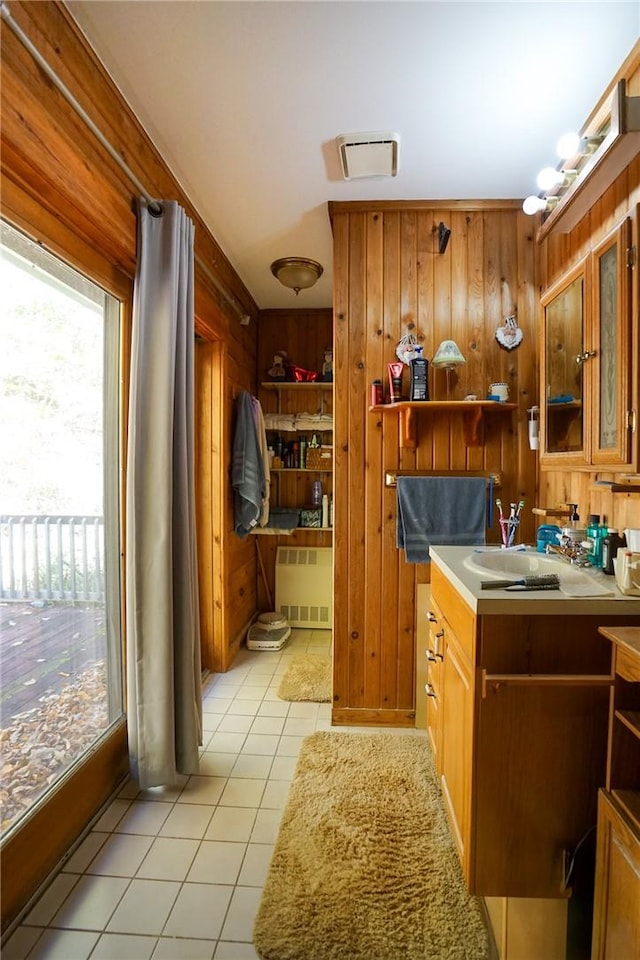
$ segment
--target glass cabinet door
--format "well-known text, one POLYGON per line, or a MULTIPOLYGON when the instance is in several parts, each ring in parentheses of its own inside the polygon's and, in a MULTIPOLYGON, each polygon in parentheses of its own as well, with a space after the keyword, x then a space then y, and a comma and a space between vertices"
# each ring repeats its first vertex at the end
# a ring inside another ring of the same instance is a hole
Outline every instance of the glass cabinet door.
POLYGON ((626 464, 630 457, 629 396, 631 372, 630 365, 630 267, 627 263, 627 250, 630 245, 630 221, 626 220, 592 252, 593 291, 593 328, 594 424, 591 461, 595 464, 626 464))
POLYGON ((586 267, 584 263, 559 281, 542 300, 544 314, 542 362, 542 380, 544 391, 544 405, 542 413, 543 454, 553 454, 556 463, 559 457, 565 462, 585 463, 585 437, 584 382, 585 350, 584 346, 586 267))

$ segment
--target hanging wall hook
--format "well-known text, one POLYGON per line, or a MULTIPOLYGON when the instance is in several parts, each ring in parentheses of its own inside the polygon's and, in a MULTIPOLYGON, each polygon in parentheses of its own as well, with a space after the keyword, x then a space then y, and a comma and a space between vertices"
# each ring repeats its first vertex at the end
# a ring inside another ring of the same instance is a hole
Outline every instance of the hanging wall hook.
POLYGON ((444 254, 448 243, 451 232, 451 230, 441 221, 438 226, 438 233, 439 253, 444 254))

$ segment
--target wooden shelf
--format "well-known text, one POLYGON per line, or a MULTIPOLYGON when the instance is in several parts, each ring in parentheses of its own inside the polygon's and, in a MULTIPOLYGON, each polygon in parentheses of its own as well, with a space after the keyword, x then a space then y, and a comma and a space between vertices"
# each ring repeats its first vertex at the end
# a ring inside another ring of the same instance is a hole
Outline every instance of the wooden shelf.
POLYGON ((322 473, 329 474, 333 473, 332 468, 296 468, 284 467, 282 468, 270 468, 270 473, 275 473, 279 474, 284 473, 290 474, 297 473, 322 473))
POLYGON ((602 481, 603 482, 595 482, 589 485, 589 489, 602 492, 617 493, 626 493, 631 494, 636 493, 640 493, 640 483, 630 483, 602 481))
POLYGON ((297 391, 312 390, 333 389, 333 381, 312 381, 308 382, 286 381, 269 381, 261 383, 261 387, 267 390, 275 390, 292 389, 297 391))
MULTIPOLYGON (((602 143, 581 169, 577 177, 564 193, 553 210, 548 215, 537 232, 536 242, 541 243, 543 239, 553 231, 567 233, 583 218, 626 166, 634 160, 640 150, 640 97, 627 97, 625 81, 621 79, 615 89, 611 100, 609 129, 602 143)), ((597 134, 597 127, 607 118, 596 116, 592 129, 584 130, 585 135, 597 134)))
POLYGON ((482 443, 481 426, 485 414, 491 415, 501 412, 517 410, 517 404, 484 400, 477 401, 402 401, 369 407, 370 412, 386 414, 392 413, 399 415, 400 425, 399 447, 416 449, 415 428, 415 413, 435 415, 442 413, 461 413, 463 417, 465 445, 470 446, 477 446, 482 443))

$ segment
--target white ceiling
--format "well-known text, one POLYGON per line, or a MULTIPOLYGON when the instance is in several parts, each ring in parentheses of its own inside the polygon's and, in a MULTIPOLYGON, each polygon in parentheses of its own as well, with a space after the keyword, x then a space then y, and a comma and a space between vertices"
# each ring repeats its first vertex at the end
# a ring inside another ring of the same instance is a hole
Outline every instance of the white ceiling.
POLYGON ((640 0, 625 2, 388 2, 203 0, 67 0, 68 7, 260 308, 331 306, 332 244, 327 208, 328 200, 522 198, 537 191, 535 180, 540 167, 556 164, 555 144, 560 133, 580 128, 640 34, 640 0), (345 181, 341 177, 335 137, 343 133, 392 130, 400 135, 399 173, 393 179, 345 181), (306 256, 321 261, 326 271, 317 285, 296 297, 271 277, 270 262, 282 256, 306 256))

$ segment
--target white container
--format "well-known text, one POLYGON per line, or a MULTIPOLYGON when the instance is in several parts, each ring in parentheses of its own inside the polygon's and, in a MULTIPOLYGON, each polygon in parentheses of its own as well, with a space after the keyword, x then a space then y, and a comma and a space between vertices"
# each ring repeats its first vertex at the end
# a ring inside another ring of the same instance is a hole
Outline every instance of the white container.
POLYGON ((621 592, 626 595, 636 596, 640 596, 640 552, 636 551, 632 551, 627 547, 618 548, 617 555, 617 561, 615 565, 615 573, 617 585, 621 592))
POLYGON ((490 384, 490 395, 498 397, 499 402, 507 402, 509 395, 509 387, 507 382, 496 382, 490 384))

